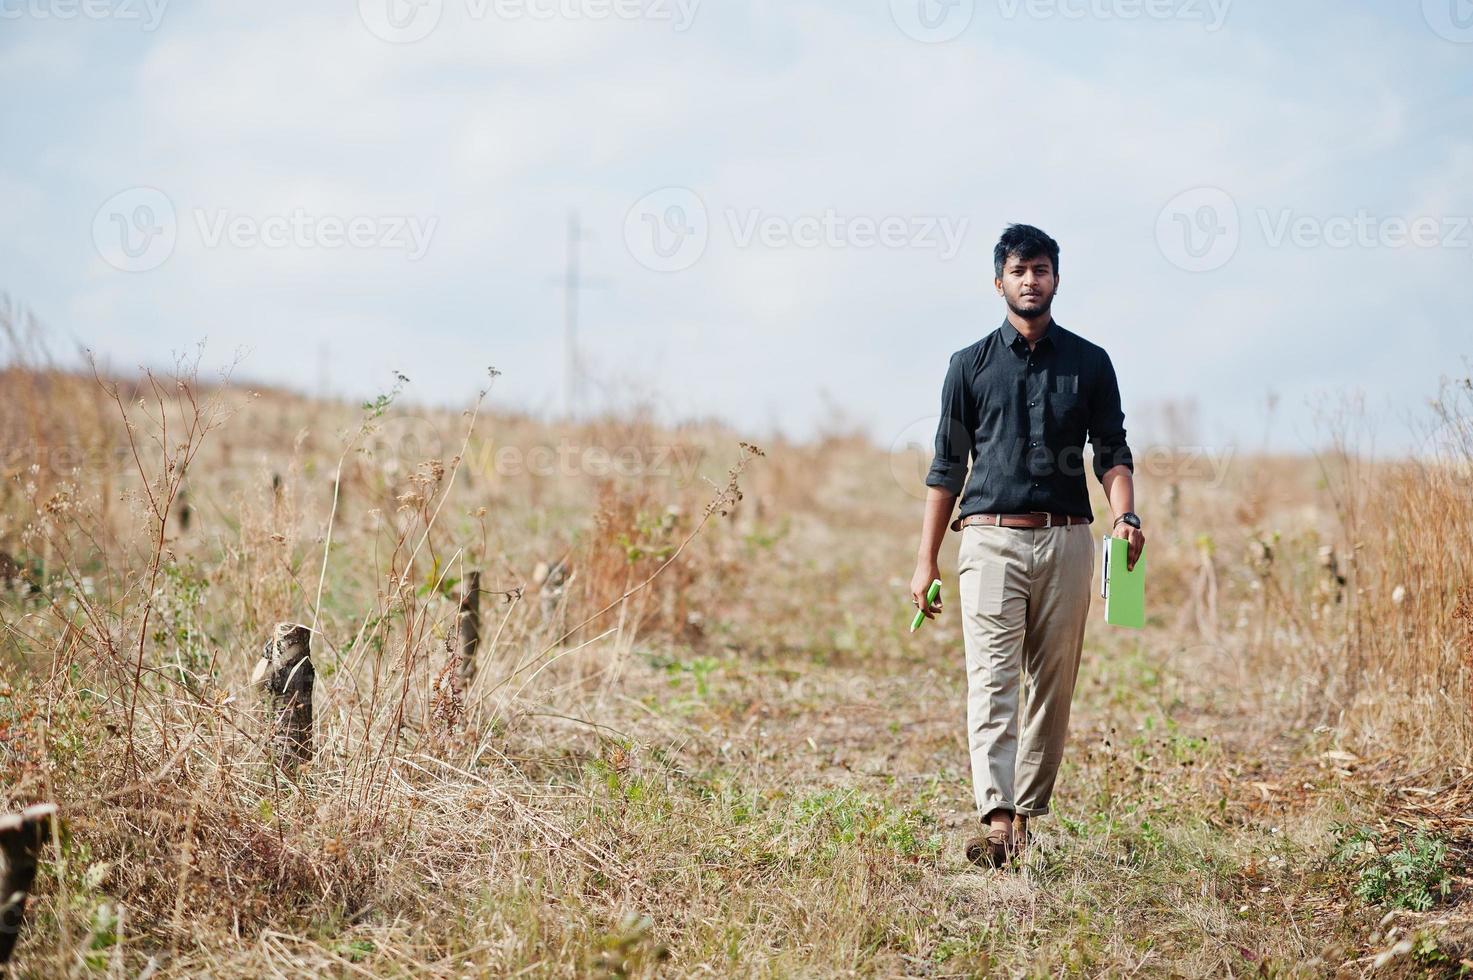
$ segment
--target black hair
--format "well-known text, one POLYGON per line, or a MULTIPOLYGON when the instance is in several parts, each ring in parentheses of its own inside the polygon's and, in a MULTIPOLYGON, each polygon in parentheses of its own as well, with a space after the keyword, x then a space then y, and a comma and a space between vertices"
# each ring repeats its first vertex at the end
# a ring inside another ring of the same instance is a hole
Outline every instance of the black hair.
POLYGON ((1059 271, 1059 244, 1043 231, 1030 225, 1013 223, 1007 226, 994 249, 995 278, 1001 279, 1007 259, 1012 255, 1026 261, 1045 255, 1051 260, 1056 278, 1059 271))

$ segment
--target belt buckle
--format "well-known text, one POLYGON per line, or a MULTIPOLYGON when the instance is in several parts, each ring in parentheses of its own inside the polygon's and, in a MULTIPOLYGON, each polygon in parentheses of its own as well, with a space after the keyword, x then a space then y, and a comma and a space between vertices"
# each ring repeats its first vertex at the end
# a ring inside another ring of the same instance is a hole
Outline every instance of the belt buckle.
POLYGON ((1052 512, 1028 512, 1031 514, 1044 516, 1045 520, 1044 529, 1048 529, 1052 527, 1052 512))

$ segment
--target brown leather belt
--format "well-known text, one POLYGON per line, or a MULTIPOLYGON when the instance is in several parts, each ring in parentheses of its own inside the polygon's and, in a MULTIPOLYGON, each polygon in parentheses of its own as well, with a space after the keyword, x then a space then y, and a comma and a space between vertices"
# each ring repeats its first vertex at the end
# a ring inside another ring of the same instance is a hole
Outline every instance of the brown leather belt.
POLYGON ((975 514, 952 521, 951 530, 960 531, 963 527, 975 525, 997 526, 1006 528, 1035 529, 1091 523, 1091 518, 1065 514, 1042 512, 1033 512, 1024 514, 975 514))

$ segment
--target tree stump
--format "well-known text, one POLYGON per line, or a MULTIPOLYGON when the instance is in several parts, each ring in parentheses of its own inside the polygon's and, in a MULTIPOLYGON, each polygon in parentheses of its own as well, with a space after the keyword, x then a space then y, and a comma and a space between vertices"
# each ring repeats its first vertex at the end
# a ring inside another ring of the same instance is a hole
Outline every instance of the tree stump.
POLYGON ((187 488, 180 488, 176 502, 176 510, 180 533, 183 534, 188 532, 193 512, 189 500, 187 488))
POLYGON ((277 758, 285 768, 293 770, 301 763, 311 760, 313 753, 313 713, 312 700, 315 672, 310 656, 311 631, 305 625, 282 623, 276 626, 273 638, 265 644, 262 658, 252 675, 252 683, 265 689, 273 745, 277 758))
POLYGON ((560 615, 563 610, 563 602, 571 576, 570 564, 566 556, 550 564, 543 562, 534 567, 533 580, 539 588, 541 613, 544 621, 550 624, 554 632, 561 628, 560 615))
POLYGON ((459 648, 458 687, 463 691, 468 687, 474 676, 476 667, 475 660, 481 637, 480 600, 480 571, 471 571, 468 576, 460 601, 456 627, 459 648))
POLYGON ((35 878, 41 849, 50 836, 52 819, 59 810, 54 804, 36 804, 17 813, 0 816, 0 884, 0 973, 9 961, 19 934, 29 893, 35 878))

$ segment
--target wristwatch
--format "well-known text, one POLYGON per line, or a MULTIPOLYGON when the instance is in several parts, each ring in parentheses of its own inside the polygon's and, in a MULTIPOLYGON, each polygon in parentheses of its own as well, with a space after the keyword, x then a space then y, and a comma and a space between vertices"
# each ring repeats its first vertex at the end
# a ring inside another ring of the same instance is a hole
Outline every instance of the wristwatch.
POLYGON ((1133 512, 1127 512, 1117 517, 1112 527, 1118 526, 1122 522, 1138 530, 1143 526, 1140 517, 1133 512))

